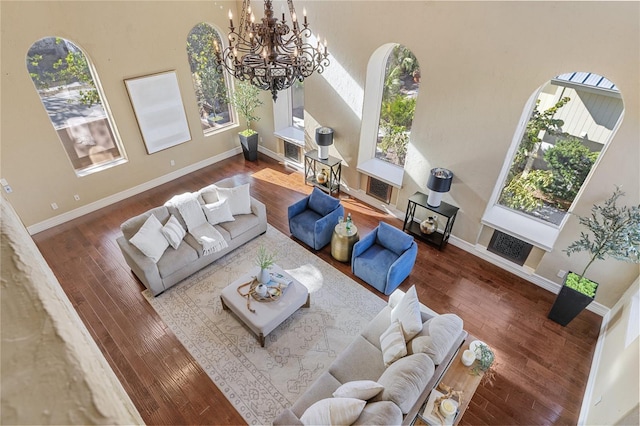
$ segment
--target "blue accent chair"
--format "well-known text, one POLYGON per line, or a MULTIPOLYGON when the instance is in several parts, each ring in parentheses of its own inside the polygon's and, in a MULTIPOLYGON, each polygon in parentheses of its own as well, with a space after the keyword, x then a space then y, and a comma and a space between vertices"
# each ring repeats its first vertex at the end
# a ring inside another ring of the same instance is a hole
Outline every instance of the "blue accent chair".
POLYGON ((338 222, 339 216, 344 216, 344 207, 340 204, 340 200, 329 195, 316 187, 314 187, 312 193, 308 196, 288 207, 288 212, 289 228, 292 235, 317 251, 330 243, 333 231, 338 222))
POLYGON ((353 274, 360 278, 379 291, 387 295, 391 294, 409 275, 415 263, 417 256, 417 245, 412 236, 384 222, 380 222, 376 228, 354 245, 352 255, 351 266, 353 274))

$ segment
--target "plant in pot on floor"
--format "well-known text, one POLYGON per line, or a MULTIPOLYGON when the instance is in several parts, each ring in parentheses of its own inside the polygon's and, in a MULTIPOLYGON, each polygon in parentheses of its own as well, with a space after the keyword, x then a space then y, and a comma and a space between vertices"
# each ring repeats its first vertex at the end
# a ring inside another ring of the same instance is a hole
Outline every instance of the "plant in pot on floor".
POLYGON ((264 103, 259 99, 260 89, 244 81, 240 81, 236 86, 233 94, 230 99, 231 103, 241 117, 245 119, 247 123, 247 128, 238 134, 242 147, 245 160, 252 161, 257 161, 258 144, 259 134, 251 128, 251 123, 261 120, 255 114, 255 110, 264 103))
POLYGON ((267 289, 266 285, 271 279, 269 268, 274 265, 276 258, 276 253, 268 251, 265 246, 261 245, 258 250, 255 260, 255 264, 260 267, 260 271, 257 278, 259 284, 256 288, 256 293, 260 296, 265 296, 267 293, 267 289))
POLYGON ((565 251, 568 256, 575 252, 587 251, 590 256, 588 263, 580 274, 569 272, 548 316, 552 320, 564 326, 579 314, 595 297, 598 284, 586 278, 585 275, 590 266, 597 260, 609 257, 626 262, 640 263, 640 206, 620 207, 616 206, 617 199, 625 194, 617 187, 612 196, 601 205, 594 205, 591 210, 591 216, 585 217, 578 216, 580 224, 586 226, 591 235, 581 231, 580 239, 570 244, 565 251))

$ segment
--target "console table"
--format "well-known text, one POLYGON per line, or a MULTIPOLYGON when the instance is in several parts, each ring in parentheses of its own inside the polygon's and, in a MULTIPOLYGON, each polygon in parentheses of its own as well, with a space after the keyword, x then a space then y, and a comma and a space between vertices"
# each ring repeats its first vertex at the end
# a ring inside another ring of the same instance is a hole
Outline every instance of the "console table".
POLYGON ((320 159, 317 150, 313 150, 304 154, 305 179, 305 183, 313 185, 327 192, 331 195, 340 191, 341 170, 341 160, 334 157, 328 156, 328 159, 320 159), (318 182, 316 178, 317 172, 322 168, 326 169, 328 173, 327 180, 325 183, 318 182))
POLYGON ((447 243, 459 208, 444 202, 441 202, 440 206, 436 207, 429 206, 427 202, 428 196, 421 192, 415 192, 408 200, 407 210, 404 221, 403 230, 428 243, 436 246, 441 250, 447 243), (431 234, 425 234, 421 232, 419 222, 414 221, 417 207, 424 209, 446 218, 446 224, 443 230, 439 229, 431 234))
MULTIPOLYGON (((459 403, 457 413, 450 424, 454 426, 458 424, 463 416, 474 394, 482 380, 485 372, 479 372, 476 376, 471 372, 471 368, 464 366, 461 360, 462 353, 469 345, 469 343, 477 339, 469 334, 460 349, 439 381, 438 384, 442 383, 454 389, 462 392, 462 397, 459 403)), ((425 403, 419 412, 415 420, 414 425, 431 425, 424 417, 424 410, 427 403, 425 403)))

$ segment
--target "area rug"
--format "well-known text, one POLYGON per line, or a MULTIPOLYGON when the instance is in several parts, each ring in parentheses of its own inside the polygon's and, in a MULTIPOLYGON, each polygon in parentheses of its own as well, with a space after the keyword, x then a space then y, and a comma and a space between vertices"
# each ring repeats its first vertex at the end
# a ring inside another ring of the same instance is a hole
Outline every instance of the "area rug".
POLYGON ((386 302, 269 225, 267 232, 225 256, 186 280, 156 297, 145 291, 145 296, 163 320, 247 422, 251 424, 271 424, 282 409, 290 406, 364 328, 369 321, 384 307, 386 302), (219 295, 223 288, 235 280, 253 266, 256 253, 261 244, 277 253, 276 263, 309 288, 311 295, 311 308, 301 308, 266 337, 265 347, 260 347, 256 336, 229 311, 223 311, 219 295))

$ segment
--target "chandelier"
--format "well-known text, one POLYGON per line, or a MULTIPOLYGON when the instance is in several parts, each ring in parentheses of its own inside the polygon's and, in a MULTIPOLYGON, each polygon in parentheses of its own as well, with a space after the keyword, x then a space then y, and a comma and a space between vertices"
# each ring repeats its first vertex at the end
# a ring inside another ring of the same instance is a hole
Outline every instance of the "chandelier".
POLYGON ((297 81, 301 82, 315 71, 321 74, 329 63, 326 40, 322 44, 318 35, 317 47, 312 46, 308 40, 312 33, 308 25, 305 9, 302 25, 298 21, 292 0, 287 0, 291 21, 291 26, 286 22, 284 11, 281 22, 275 17, 271 0, 264 0, 264 16, 259 24, 255 22, 255 17, 251 10, 250 0, 243 0, 242 11, 238 28, 234 27, 233 16, 229 10, 230 30, 228 47, 223 50, 214 40, 214 48, 218 70, 222 73, 222 67, 226 68, 233 77, 241 81, 246 81, 260 89, 270 91, 275 102, 277 98, 277 92, 289 88, 297 81))

